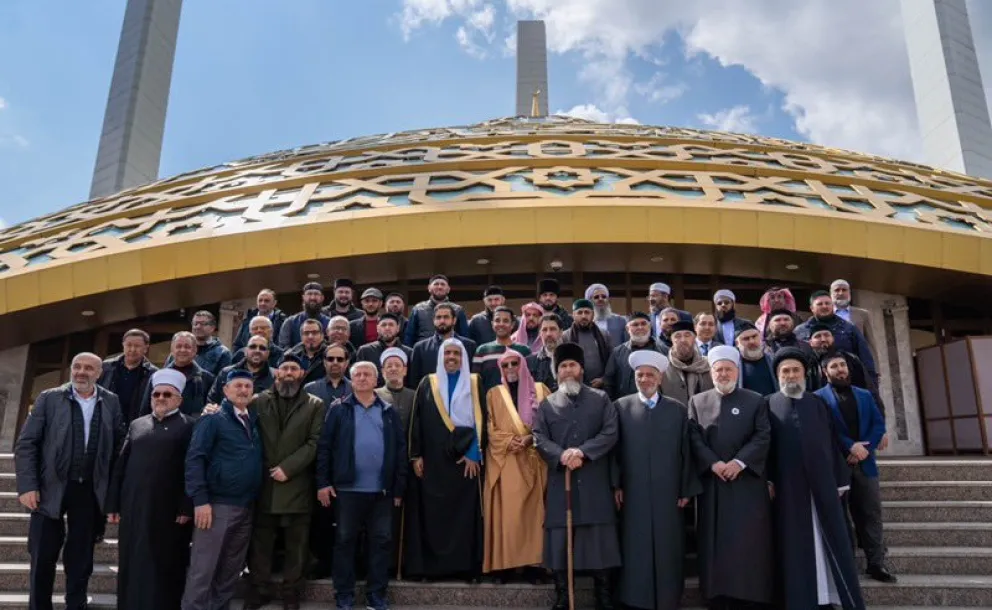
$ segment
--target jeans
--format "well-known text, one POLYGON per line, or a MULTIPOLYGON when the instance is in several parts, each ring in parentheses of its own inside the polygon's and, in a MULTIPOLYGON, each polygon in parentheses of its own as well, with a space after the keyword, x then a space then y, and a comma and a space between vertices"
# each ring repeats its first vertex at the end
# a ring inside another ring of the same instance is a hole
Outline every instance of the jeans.
POLYGON ((355 557, 360 534, 364 526, 367 533, 368 548, 367 555, 366 597, 368 605, 377 608, 385 607, 388 572, 392 554, 392 528, 393 498, 382 493, 337 492, 337 527, 333 565, 333 580, 339 607, 354 605, 355 575, 355 557))

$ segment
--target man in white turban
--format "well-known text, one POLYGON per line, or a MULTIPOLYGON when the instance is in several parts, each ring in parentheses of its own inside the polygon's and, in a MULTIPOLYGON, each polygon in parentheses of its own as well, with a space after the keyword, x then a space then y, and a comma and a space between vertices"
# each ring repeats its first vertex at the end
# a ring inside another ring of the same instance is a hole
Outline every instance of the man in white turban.
POLYGON ((410 575, 430 578, 459 577, 476 582, 481 574, 483 552, 483 529, 481 495, 481 466, 486 444, 486 422, 478 375, 469 374, 469 354, 460 339, 450 338, 442 342, 439 349, 436 372, 425 377, 419 384, 410 419, 409 454, 415 476, 410 489, 405 517, 404 570, 410 575))
POLYGON ((675 610, 679 608, 684 586, 684 506, 700 491, 699 482, 692 465, 689 425, 684 405, 661 394, 662 380, 670 361, 664 354, 651 350, 631 352, 628 361, 634 372, 637 392, 616 400, 621 442, 616 456, 620 478, 615 482, 615 501, 621 513, 621 544, 623 560, 619 583, 619 600, 628 607, 675 610))
POLYGON ((735 308, 736 304, 736 296, 731 290, 721 289, 714 293, 713 300, 715 313, 717 320, 717 335, 724 345, 733 346, 736 334, 744 325, 753 325, 752 321, 737 317, 735 308))
POLYGON ((594 311, 594 321, 604 335, 608 338, 611 349, 625 342, 629 339, 626 328, 626 317, 613 313, 610 304, 610 294, 608 288, 603 284, 596 283, 589 286, 585 292, 585 298, 593 303, 594 311))

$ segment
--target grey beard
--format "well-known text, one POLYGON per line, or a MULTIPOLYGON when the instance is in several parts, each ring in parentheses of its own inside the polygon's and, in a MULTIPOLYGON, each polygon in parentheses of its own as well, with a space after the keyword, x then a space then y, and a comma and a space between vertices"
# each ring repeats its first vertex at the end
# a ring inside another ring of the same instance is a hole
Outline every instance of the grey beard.
POLYGON ((560 387, 564 390, 567 395, 572 396, 576 396, 580 392, 582 384, 574 380, 565 380, 560 383, 560 387))
POLYGON ((722 394, 728 394, 734 391, 737 386, 736 382, 732 382, 724 384, 714 382, 715 388, 722 394))
POLYGON ((635 336, 631 334, 631 344, 637 346, 641 346, 645 345, 650 341, 651 337, 650 332, 640 337, 635 336))
POLYGON ((764 355, 764 352, 761 348, 757 348, 753 350, 748 349, 744 349, 740 350, 742 356, 745 360, 752 361, 757 361, 762 359, 764 355))
POLYGON ((694 358, 694 351, 690 349, 686 349, 685 352, 678 350, 672 350, 672 355, 677 358, 683 362, 687 363, 691 362, 694 358))
POLYGON ((276 390, 279 396, 285 398, 289 398, 298 394, 301 385, 299 382, 285 381, 280 381, 276 383, 276 390))
POLYGON ((781 386, 781 393, 790 398, 797 399, 802 397, 804 393, 804 386, 798 383, 791 382, 781 386))
POLYGON ((611 305, 607 305, 601 308, 597 306, 594 308, 595 316, 595 320, 600 321, 606 320, 612 313, 611 305))
POLYGON ((835 307, 840 308, 844 308, 850 305, 850 299, 834 299, 834 301, 835 307))

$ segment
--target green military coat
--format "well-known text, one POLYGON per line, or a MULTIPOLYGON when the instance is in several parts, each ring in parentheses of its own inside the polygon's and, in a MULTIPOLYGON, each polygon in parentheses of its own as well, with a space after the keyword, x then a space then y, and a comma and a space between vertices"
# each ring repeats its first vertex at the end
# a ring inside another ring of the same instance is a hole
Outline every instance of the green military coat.
POLYGON ((258 423, 264 451, 265 477, 258 503, 258 510, 265 514, 310 514, 316 499, 315 476, 315 462, 317 447, 324 421, 325 408, 321 400, 301 390, 296 397, 287 399, 279 398, 274 387, 257 395, 250 405, 258 415, 258 423), (287 482, 276 482, 269 474, 269 470, 280 466, 288 478, 287 482), (284 417, 280 417, 279 401, 288 402, 284 417))

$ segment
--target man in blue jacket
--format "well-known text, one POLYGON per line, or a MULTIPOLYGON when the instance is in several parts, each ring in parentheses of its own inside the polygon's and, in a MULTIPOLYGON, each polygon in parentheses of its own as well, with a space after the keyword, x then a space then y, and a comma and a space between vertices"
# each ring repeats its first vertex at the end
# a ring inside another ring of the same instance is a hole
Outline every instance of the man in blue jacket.
POLYGON ((202 417, 196 425, 186 458, 185 486, 187 495, 193 500, 195 525, 188 576, 182 602, 182 610, 213 610, 226 607, 232 597, 247 554, 252 525, 252 509, 262 484, 262 447, 255 414, 247 412, 254 392, 251 372, 243 369, 232 369, 227 375, 223 401, 219 411, 202 417))
POLYGON ((847 462, 851 469, 851 486, 847 501, 857 538, 867 557, 867 574, 877 581, 895 583, 897 579, 884 567, 885 549, 883 539, 882 516, 878 472, 874 454, 886 431, 885 422, 880 410, 870 392, 852 385, 847 362, 842 353, 834 353, 823 357, 820 363, 829 384, 814 393, 826 401, 832 411, 842 446, 848 452, 847 462))
POLYGON ((375 610, 386 610, 388 571, 392 554, 392 510, 400 505, 404 493, 407 469, 407 450, 399 413, 374 392, 379 371, 374 363, 363 361, 355 364, 351 369, 353 393, 328 412, 318 446, 316 474, 319 500, 325 508, 337 502, 337 528, 333 564, 333 575, 337 607, 350 610, 354 607, 355 570, 355 553, 360 532, 365 529, 368 535, 366 606, 375 610))

